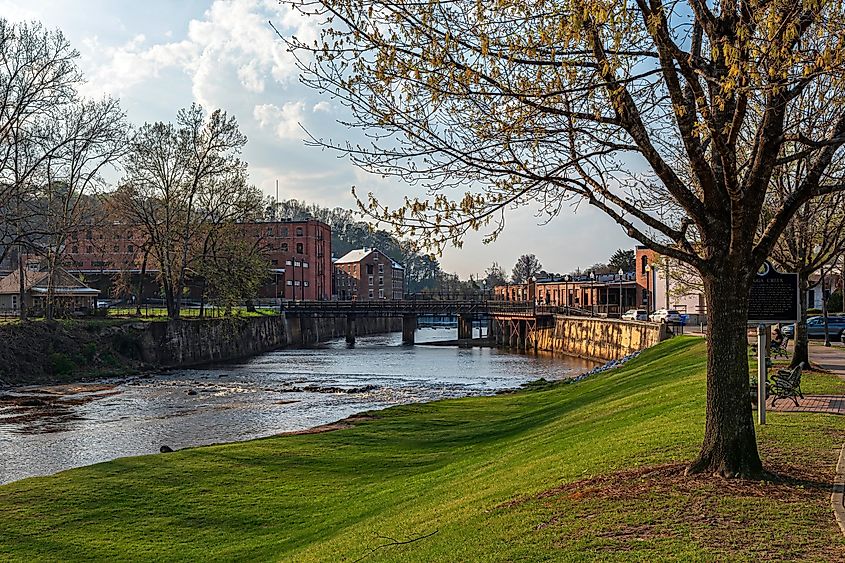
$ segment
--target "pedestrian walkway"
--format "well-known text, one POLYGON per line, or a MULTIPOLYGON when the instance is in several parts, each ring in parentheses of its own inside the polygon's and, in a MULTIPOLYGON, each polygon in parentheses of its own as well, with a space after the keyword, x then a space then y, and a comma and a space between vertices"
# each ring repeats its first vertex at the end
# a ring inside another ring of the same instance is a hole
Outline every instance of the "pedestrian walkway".
POLYGON ((845 346, 841 343, 832 343, 832 347, 825 347, 822 343, 811 342, 809 352, 811 362, 826 370, 836 374, 845 380, 845 346))
POLYGON ((791 399, 778 399, 776 405, 772 407, 772 398, 767 401, 767 411, 780 412, 824 413, 829 414, 845 415, 845 396, 829 395, 808 395, 803 399, 798 399, 799 404, 797 407, 791 399))

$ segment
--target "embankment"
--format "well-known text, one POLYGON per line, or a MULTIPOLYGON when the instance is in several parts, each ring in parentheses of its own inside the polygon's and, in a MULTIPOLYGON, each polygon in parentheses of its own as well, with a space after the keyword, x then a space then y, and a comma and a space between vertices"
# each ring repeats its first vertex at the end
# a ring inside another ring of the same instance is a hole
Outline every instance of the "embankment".
MULTIPOLYGON (((143 370, 184 367, 240 359, 286 346, 306 346, 344 336, 346 318, 283 317, 274 315, 245 318, 157 321, 127 320, 81 320, 50 322, 40 321, 0 325, 0 386, 9 386, 73 381, 86 378, 122 375, 143 370)), ((362 318, 357 321, 357 334, 362 335, 383 333, 401 330, 401 319, 381 318, 362 318)))
POLYGON ((537 328, 537 346, 539 350, 564 353, 592 360, 601 361, 617 360, 631 353, 651 347, 666 339, 668 335, 665 325, 647 322, 620 321, 616 319, 572 317, 557 315, 550 326, 537 328))

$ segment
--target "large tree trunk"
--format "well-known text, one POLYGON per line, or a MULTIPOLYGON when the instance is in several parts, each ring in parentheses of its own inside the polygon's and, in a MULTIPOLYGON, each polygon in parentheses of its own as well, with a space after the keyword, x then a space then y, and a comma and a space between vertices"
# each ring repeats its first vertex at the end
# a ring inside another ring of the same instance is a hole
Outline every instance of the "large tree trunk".
POLYGON ((809 365, 809 342, 807 330, 807 310, 808 306, 807 297, 809 286, 808 274, 802 271, 799 275, 799 310, 800 318, 796 324, 794 333, 795 339, 793 347, 793 353, 790 367, 794 368, 802 363, 809 365))
POLYGON ((762 465, 757 449, 749 392, 749 377, 747 329, 749 283, 745 274, 729 275, 722 274, 703 276, 707 305, 708 334, 706 419, 705 436, 699 456, 688 468, 689 473, 703 472, 728 477, 758 477, 762 472, 762 465))

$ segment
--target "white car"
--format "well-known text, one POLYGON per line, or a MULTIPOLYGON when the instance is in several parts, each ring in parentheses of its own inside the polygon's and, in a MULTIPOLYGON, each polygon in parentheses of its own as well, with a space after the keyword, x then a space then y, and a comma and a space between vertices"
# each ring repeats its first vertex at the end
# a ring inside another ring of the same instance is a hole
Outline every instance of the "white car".
POLYGON ((677 323, 681 323, 681 317, 680 313, 676 310, 666 309, 659 309, 652 313, 649 317, 651 321, 656 322, 677 323))
POLYGON ((644 321, 648 320, 648 315, 645 309, 631 309, 622 314, 622 320, 644 321))

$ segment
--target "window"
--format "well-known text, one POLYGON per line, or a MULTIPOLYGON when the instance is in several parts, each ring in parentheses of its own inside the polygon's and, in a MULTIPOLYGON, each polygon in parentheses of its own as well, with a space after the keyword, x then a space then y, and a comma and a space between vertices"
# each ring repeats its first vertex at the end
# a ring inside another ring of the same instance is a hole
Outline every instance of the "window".
POLYGON ((287 252, 289 251, 289 247, 288 243, 284 242, 286 243, 281 243, 280 248, 281 251, 283 252, 287 252))
POLYGON ((278 262, 280 261, 277 260, 272 260, 271 262, 273 266, 278 266, 278 262))
POLYGON ((309 263, 304 261, 302 263, 302 267, 305 268, 309 268, 309 263))
POLYGON ((120 246, 118 245, 114 245, 113 248, 113 252, 115 253, 119 253, 120 251, 120 246))
POLYGON ((78 239, 78 234, 77 232, 73 232, 71 235, 71 239, 74 241, 77 241, 78 239))
POLYGON ((304 287, 309 287, 309 280, 308 282, 307 280, 303 282, 304 287))
POLYGON ((641 272, 644 276, 646 274, 646 270, 648 262, 648 260, 647 256, 643 255, 641 258, 641 272))
POLYGON ((92 254, 93 252, 93 247, 89 246, 87 248, 87 252, 88 254, 92 254))
POLYGON ((384 264, 379 264, 379 266, 378 270, 381 275, 384 271, 384 264))
POLYGON ((130 244, 127 247, 127 252, 131 252, 130 253, 134 252, 134 245, 130 244))
POLYGON ((368 278, 368 284, 369 286, 373 286, 374 280, 374 278, 371 274, 368 278))
POLYGON ((71 251, 71 253, 76 254, 80 253, 79 252, 79 247, 77 246, 72 246, 71 251))
POLYGON ((368 296, 371 300, 373 297, 373 289, 369 289, 368 296))
POLYGON ((383 289, 379 289, 379 297, 380 299, 384 299, 384 291, 383 289))
POLYGON ((287 227, 283 227, 281 232, 283 237, 288 237, 289 235, 289 231, 287 227))
POLYGON ((88 230, 86 233, 86 239, 88 240, 92 240, 93 238, 93 234, 91 230, 88 230))
POLYGON ((292 286, 293 284, 294 283, 290 280, 287 280, 286 283, 287 286, 292 286))
POLYGON ((303 228, 301 227, 297 227, 295 233, 296 231, 296 236, 299 237, 303 236, 303 228))
POLYGON ((296 267, 301 267, 302 263, 299 261, 294 261, 293 266, 296 267))
POLYGON ((374 272, 374 268, 372 264, 367 264, 367 274, 373 274, 374 272))
POLYGON ((301 284, 300 280, 295 280, 294 282, 294 286, 300 286, 301 284))
POLYGON ((273 229, 272 227, 268 227, 267 230, 267 236, 272 237, 273 235, 273 229))
POLYGON ((384 280, 383 276, 379 276, 379 286, 383 286, 384 284, 384 280))
POLYGON ((303 254, 304 252, 304 247, 303 243, 297 243, 296 246, 296 253, 299 254, 303 254))

